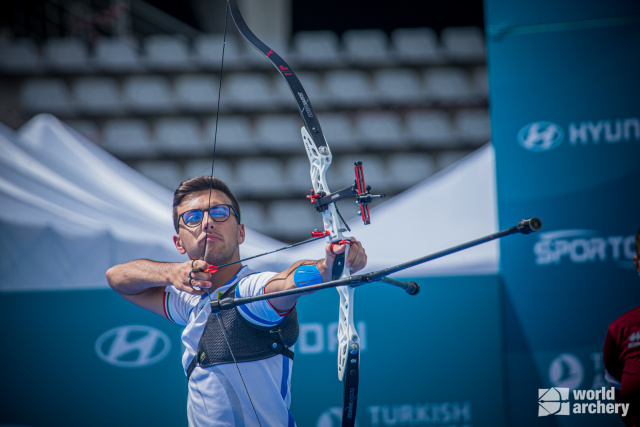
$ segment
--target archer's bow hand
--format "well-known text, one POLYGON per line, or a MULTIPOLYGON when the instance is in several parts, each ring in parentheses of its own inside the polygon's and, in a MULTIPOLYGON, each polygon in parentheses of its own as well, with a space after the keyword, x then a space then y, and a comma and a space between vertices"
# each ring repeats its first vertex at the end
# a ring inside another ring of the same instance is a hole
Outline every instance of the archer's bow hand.
POLYGON ((349 249, 345 265, 349 270, 350 274, 353 274, 361 270, 366 266, 367 260, 367 256, 364 248, 361 243, 352 237, 349 239, 344 239, 339 242, 328 244, 325 249, 325 259, 320 262, 325 268, 320 270, 322 273, 323 281, 327 281, 331 280, 331 273, 336 256, 345 252, 348 245, 349 249))

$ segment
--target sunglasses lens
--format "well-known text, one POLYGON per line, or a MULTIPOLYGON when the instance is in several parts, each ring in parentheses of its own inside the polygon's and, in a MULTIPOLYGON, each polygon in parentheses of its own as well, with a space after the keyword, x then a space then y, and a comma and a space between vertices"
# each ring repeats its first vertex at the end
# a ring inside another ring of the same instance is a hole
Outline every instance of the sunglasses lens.
POLYGON ((229 218, 230 213, 229 206, 219 205, 215 206, 210 209, 210 214, 213 220, 216 221, 221 222, 219 221, 224 221, 229 218))
POLYGON ((193 210, 191 211, 187 211, 183 216, 183 220, 186 225, 192 225, 200 223, 202 221, 203 215, 202 211, 198 210, 193 210))

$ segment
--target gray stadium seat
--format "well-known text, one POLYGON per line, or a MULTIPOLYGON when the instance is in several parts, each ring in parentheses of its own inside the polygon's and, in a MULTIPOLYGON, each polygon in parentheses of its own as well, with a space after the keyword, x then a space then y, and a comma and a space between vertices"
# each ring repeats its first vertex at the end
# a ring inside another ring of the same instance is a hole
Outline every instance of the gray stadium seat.
POLYGON ((366 146, 391 150, 401 147, 406 146, 406 139, 399 116, 392 112, 364 112, 357 115, 356 120, 356 126, 360 140, 362 145, 366 146))
POLYGON ((421 27, 423 28, 403 28, 394 30, 391 34, 391 43, 393 47, 393 52, 398 61, 410 64, 434 63, 442 62, 443 56, 438 41, 437 35, 433 29, 421 27))
POLYGON ((360 106, 369 106, 374 104, 374 99, 371 93, 371 86, 368 75, 365 72, 354 70, 336 71, 328 71, 325 77, 325 84, 328 100, 340 106, 347 106, 351 107, 360 106))
POLYGON ((444 169, 447 167, 452 165, 465 157, 470 154, 471 150, 463 150, 453 150, 440 153, 437 157, 437 164, 439 169, 444 169))
POLYGON ((374 88, 380 101, 393 104, 413 104, 421 101, 425 99, 419 73, 410 69, 384 69, 375 72, 374 77, 374 88))
MULTIPOLYGON (((218 125, 216 147, 216 152, 223 154, 252 154, 256 148, 249 119, 243 116, 221 116, 218 125)), ((213 147, 216 129, 216 117, 212 117, 205 122, 204 133, 205 144, 208 150, 212 151, 213 147)))
POLYGON ((482 99, 486 99, 489 94, 489 88, 488 75, 486 66, 479 66, 474 69, 472 73, 472 84, 474 92, 476 96, 482 99))
MULTIPOLYGON (((320 108, 326 105, 327 95, 322 84, 322 81, 319 73, 311 71, 305 71, 301 72, 296 72, 297 76, 304 88, 314 108, 320 108)), ((285 87, 288 92, 289 98, 293 96, 289 88, 284 81, 283 83, 278 83, 279 88, 278 91, 280 91, 281 87, 285 87)), ((279 76, 276 76, 281 80, 283 79, 279 76)), ((294 105, 292 100, 289 101, 294 105)))
POLYGON ((273 152, 289 152, 296 149, 304 150, 303 146, 301 133, 302 121, 292 113, 291 115, 262 115, 256 119, 256 142, 258 147, 262 150, 273 152))
POLYGON ((302 200, 297 201, 275 201, 270 204, 268 212, 269 221, 273 228, 273 231, 287 239, 291 239, 296 240, 310 238, 312 233, 315 229, 322 230, 323 226, 321 216, 311 207, 309 203, 302 200))
POLYGON ((118 119, 107 121, 103 127, 103 147, 115 155, 123 157, 151 157, 155 156, 156 152, 152 139, 150 126, 144 120, 136 119, 118 119))
POLYGON ((89 114, 112 114, 121 112, 122 107, 122 103, 119 91, 120 91, 117 81, 109 77, 83 77, 78 79, 74 82, 73 89, 73 96, 76 104, 79 110, 89 114))
POLYGON ((406 126, 410 142, 415 146, 431 148, 451 146, 456 142, 451 119, 448 114, 444 112, 420 111, 409 112, 406 118, 406 126))
POLYGON ((300 31, 294 35, 294 45, 296 55, 300 62, 318 67, 323 66, 335 66, 343 57, 339 43, 339 39, 336 33, 328 31, 300 31))
POLYGON ((42 63, 39 54, 37 45, 32 40, 26 39, 17 39, 9 41, 7 40, 0 42, 0 70, 11 73, 20 73, 35 74, 43 71, 42 63))
POLYGON ((387 164, 389 172, 388 179, 384 182, 394 185, 396 189, 405 189, 418 183, 426 179, 436 171, 436 164, 433 158, 427 154, 417 153, 404 153, 390 156, 387 164))
POLYGON ((425 77, 426 96, 429 100, 451 102, 460 102, 468 100, 472 98, 474 94, 470 79, 465 70, 459 68, 447 67, 426 70, 425 77))
MULTIPOLYGON (((182 180, 197 176, 211 176, 212 159, 213 153, 211 153, 211 157, 190 161, 186 163, 182 177, 182 180)), ((216 158, 214 164, 213 172, 214 176, 221 179, 230 186, 233 192, 234 177, 233 166, 228 162, 220 158, 216 158)))
POLYGON ((95 143, 100 144, 102 136, 100 130, 96 124, 96 123, 90 120, 71 120, 64 122, 69 126, 82 135, 95 143))
POLYGON ((451 60, 463 62, 486 61, 486 48, 482 29, 478 27, 449 27, 443 29, 441 33, 441 38, 446 56, 451 60))
POLYGON ((292 192, 300 197, 303 195, 309 194, 312 187, 310 176, 310 163, 307 156, 293 156, 288 159, 286 163, 285 179, 285 183, 292 192))
POLYGON ((181 181, 181 177, 182 175, 179 167, 175 162, 169 161, 155 161, 143 161, 139 162, 135 165, 135 169, 142 173, 144 175, 171 190, 175 190, 181 181))
POLYGON ((385 64, 389 64, 392 59, 389 54, 389 49, 387 36, 384 31, 377 29, 370 29, 366 30, 349 30, 344 32, 342 36, 342 40, 345 47, 345 52, 349 61, 355 65, 370 66, 385 64))
POLYGON ((223 82, 221 107, 243 110, 268 109, 273 109, 277 107, 274 103, 271 97, 271 79, 267 76, 263 74, 253 73, 236 74, 226 75, 223 82))
POLYGON ((273 230, 271 228, 271 224, 268 219, 265 208, 261 202, 244 201, 240 203, 241 213, 241 223, 245 224, 249 227, 259 232, 270 234, 273 230))
POLYGON ((155 114, 173 111, 173 106, 171 96, 171 90, 169 82, 166 78, 159 76, 134 76, 128 78, 124 81, 123 88, 124 100, 128 108, 135 112, 140 113, 155 114))
POLYGON ((218 78, 208 75, 181 75, 176 78, 174 86, 175 100, 176 107, 192 112, 213 111, 217 108, 219 84, 218 78))
POLYGON ((171 154, 198 155, 209 155, 202 142, 200 126, 197 120, 193 118, 162 118, 157 120, 154 128, 159 150, 164 153, 171 154))
POLYGON ((271 196, 278 196, 286 193, 286 189, 282 184, 284 181, 284 171, 283 164, 275 158, 263 157, 261 158, 248 158, 240 160, 236 163, 235 176, 236 180, 234 187, 239 195, 251 197, 262 197, 267 198, 271 196))
POLYGON ((82 73, 90 70, 89 60, 88 47, 84 41, 78 38, 52 38, 45 40, 43 47, 43 57, 46 67, 55 71, 66 72, 73 72, 82 73))
POLYGON ((141 71, 143 67, 139 58, 139 44, 135 39, 129 38, 100 38, 97 42, 94 48, 94 61, 95 66, 102 70, 110 72, 132 72, 141 71))
POLYGON ((456 113, 455 120, 455 125, 458 138, 461 142, 471 144, 478 147, 488 142, 491 137, 491 133, 489 115, 488 111, 484 109, 477 109, 475 110, 461 110, 456 113))
MULTIPOLYGON (((216 34, 203 34, 196 37, 194 41, 194 62, 202 67, 219 69, 221 65, 222 52, 223 48, 223 36, 216 34)), ((244 58, 244 53, 237 37, 227 34, 224 50, 224 60, 225 66, 233 67, 242 65, 244 58)))
POLYGON ((33 113, 46 112, 64 115, 71 114, 74 110, 67 85, 62 79, 52 78, 34 78, 25 80, 20 88, 20 103, 22 110, 28 113, 33 113))
POLYGON ((320 123, 327 142, 332 152, 349 151, 358 151, 360 148, 359 144, 360 142, 356 137, 354 127, 349 118, 345 114, 333 113, 335 114, 327 113, 320 116, 320 123))
POLYGON ((190 70, 191 60, 188 43, 182 38, 171 35, 154 35, 146 37, 144 41, 144 52, 145 50, 144 60, 149 69, 162 71, 190 70))

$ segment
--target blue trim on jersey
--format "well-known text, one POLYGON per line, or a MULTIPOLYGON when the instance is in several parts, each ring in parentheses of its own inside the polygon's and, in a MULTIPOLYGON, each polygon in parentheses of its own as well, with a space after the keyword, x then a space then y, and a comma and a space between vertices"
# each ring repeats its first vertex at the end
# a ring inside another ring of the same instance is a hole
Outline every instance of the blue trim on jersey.
MULTIPOLYGON (((291 362, 289 358, 283 355, 282 354, 283 364, 281 386, 281 394, 283 401, 286 401, 286 397, 288 393, 288 383, 290 367, 291 362)), ((287 409, 288 413, 288 427, 295 427, 296 425, 293 417, 289 409, 287 409)))
MULTIPOLYGON (((245 315, 256 323, 260 325, 269 326, 274 326, 280 323, 283 319, 279 319, 276 321, 272 321, 265 319, 260 318, 247 309, 247 305, 242 305, 237 307, 242 311, 243 315, 245 315)), ((239 292, 239 287, 236 287, 235 295, 237 299, 242 296, 239 292)))

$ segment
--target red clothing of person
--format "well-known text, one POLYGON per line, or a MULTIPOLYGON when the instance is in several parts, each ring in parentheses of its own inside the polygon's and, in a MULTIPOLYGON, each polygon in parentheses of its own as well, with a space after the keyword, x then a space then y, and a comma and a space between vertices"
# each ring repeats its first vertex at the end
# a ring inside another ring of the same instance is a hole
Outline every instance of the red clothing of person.
POLYGON ((620 391, 623 402, 630 404, 628 417, 634 420, 633 425, 640 425, 640 309, 640 305, 634 309, 624 314, 610 324, 603 348, 603 359, 606 370, 613 377, 621 383, 620 391))

